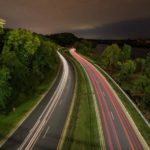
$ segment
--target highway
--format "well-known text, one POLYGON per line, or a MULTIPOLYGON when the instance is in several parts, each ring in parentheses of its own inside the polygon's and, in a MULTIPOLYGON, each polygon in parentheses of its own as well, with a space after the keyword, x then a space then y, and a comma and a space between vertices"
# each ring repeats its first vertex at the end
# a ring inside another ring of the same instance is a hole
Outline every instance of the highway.
POLYGON ((144 149, 137 135, 135 130, 131 124, 128 118, 118 100, 110 87, 106 81, 96 68, 82 56, 77 53, 75 49, 71 49, 70 52, 73 57, 81 64, 87 73, 91 82, 91 84, 93 88, 97 103, 99 109, 100 119, 101 119, 103 132, 106 149, 111 150, 140 150, 144 149))
POLYGON ((72 67, 60 53, 58 51, 58 54, 61 60, 62 64, 61 68, 61 72, 59 75, 58 79, 50 90, 43 99, 33 111, 27 118, 13 134, 3 145, 0 149, 11 150, 27 150, 34 149, 38 150, 56 149, 63 129, 66 119, 70 104, 73 96, 75 80, 74 71, 72 67))

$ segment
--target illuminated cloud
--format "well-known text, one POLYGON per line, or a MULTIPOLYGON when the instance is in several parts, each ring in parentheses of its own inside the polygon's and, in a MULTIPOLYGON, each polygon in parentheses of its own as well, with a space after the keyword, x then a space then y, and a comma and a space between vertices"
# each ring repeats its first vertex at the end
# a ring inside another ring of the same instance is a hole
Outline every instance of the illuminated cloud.
MULTIPOLYGON (((103 27, 105 25, 131 20, 146 18, 150 17, 150 0, 75 0, 35 0, 37 1, 29 0, 0 0, 0 17, 6 19, 7 23, 7 27, 11 27, 13 28, 20 27, 28 29, 37 32, 46 34, 50 33, 61 32, 66 32, 78 30, 92 30, 98 27, 103 27)), ((93 35, 95 34, 95 30, 94 32, 89 34, 93 35)), ((104 31, 102 36, 106 37, 104 31)), ((79 34, 84 37, 84 32, 83 34, 79 34)))

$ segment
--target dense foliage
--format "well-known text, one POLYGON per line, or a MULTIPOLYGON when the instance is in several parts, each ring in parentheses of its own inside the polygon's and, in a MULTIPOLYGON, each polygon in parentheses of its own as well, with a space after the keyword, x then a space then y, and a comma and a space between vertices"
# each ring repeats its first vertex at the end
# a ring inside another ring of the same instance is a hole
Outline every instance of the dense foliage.
POLYGON ((93 47, 92 43, 87 41, 88 40, 82 39, 81 40, 75 43, 75 46, 78 51, 80 51, 80 53, 84 53, 82 54, 87 53, 87 55, 89 55, 90 57, 90 55, 93 51, 93 47))
POLYGON ((29 95, 34 94, 35 90, 37 87, 44 79, 47 75, 48 74, 52 73, 56 67, 58 63, 58 60, 56 52, 57 45, 50 41, 51 40, 46 40, 46 39, 39 35, 33 34, 31 32, 21 29, 14 29, 16 30, 11 30, 6 32, 0 37, 1 41, 0 65, 0 111, 3 112, 7 112, 11 110, 12 108, 16 107, 22 103, 26 100, 28 99, 24 98, 29 95))
POLYGON ((150 55, 147 55, 146 59, 142 58, 131 59, 131 53, 132 49, 130 45, 124 44, 124 46, 120 47, 116 44, 113 44, 106 47, 106 48, 101 55, 96 54, 94 51, 87 43, 88 42, 89 44, 91 43, 87 40, 85 45, 85 40, 84 42, 76 43, 76 47, 79 52, 89 57, 89 56, 93 59, 118 82, 121 87, 130 95, 138 107, 142 110, 146 117, 150 120, 150 55))

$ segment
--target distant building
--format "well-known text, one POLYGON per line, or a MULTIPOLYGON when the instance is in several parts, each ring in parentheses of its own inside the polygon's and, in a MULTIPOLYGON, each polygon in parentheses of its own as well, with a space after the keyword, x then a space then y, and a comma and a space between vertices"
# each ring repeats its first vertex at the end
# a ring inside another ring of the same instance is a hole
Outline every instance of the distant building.
POLYGON ((6 23, 6 21, 5 20, 0 18, 0 28, 3 28, 6 23))

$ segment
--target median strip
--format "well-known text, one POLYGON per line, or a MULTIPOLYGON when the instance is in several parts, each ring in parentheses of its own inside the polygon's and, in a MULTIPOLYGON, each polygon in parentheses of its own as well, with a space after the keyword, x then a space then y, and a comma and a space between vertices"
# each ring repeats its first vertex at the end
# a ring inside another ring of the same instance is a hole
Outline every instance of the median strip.
POLYGON ((95 108, 93 100, 93 94, 87 77, 82 67, 81 66, 74 58, 70 57, 69 56, 70 61, 75 65, 77 74, 78 77, 76 78, 78 79, 77 86, 76 95, 73 108, 71 109, 73 110, 69 117, 70 117, 69 120, 70 118, 69 124, 67 128, 65 138, 63 135, 64 140, 63 145, 60 147, 59 145, 58 149, 84 149, 100 149, 100 141, 98 125, 97 121, 97 117, 95 112, 95 108))

